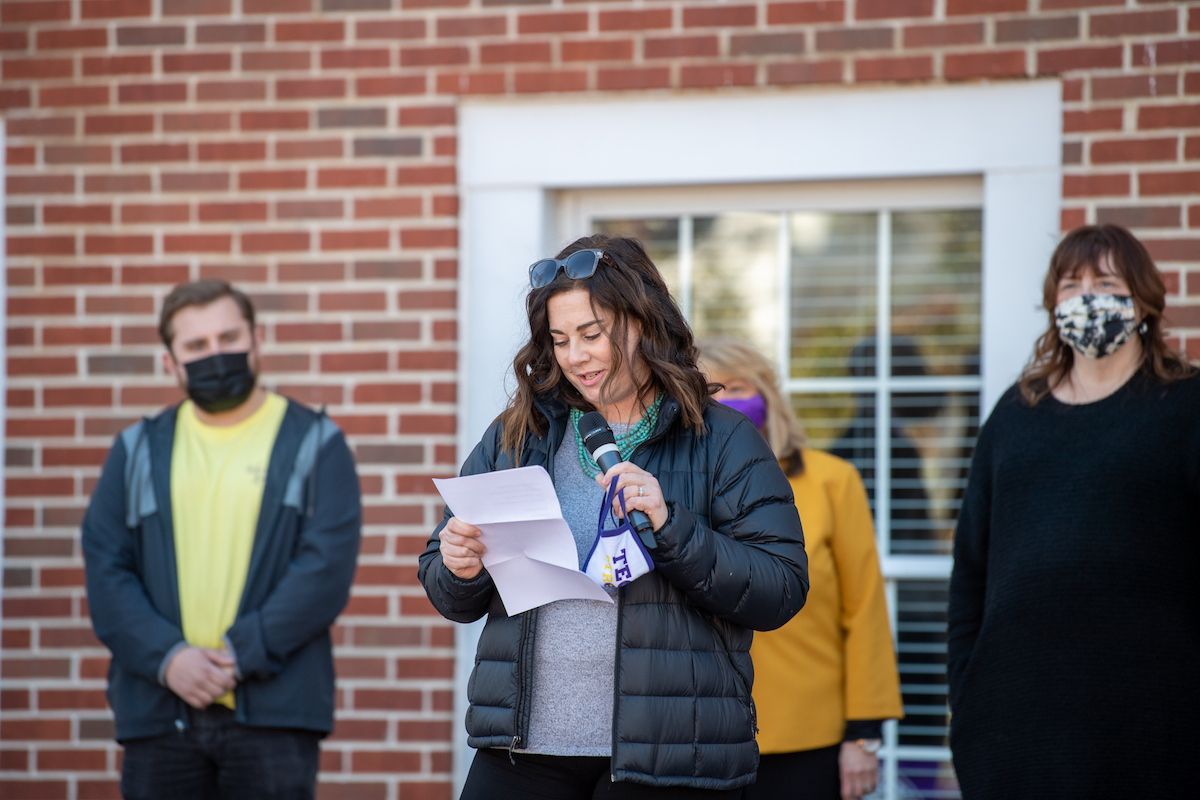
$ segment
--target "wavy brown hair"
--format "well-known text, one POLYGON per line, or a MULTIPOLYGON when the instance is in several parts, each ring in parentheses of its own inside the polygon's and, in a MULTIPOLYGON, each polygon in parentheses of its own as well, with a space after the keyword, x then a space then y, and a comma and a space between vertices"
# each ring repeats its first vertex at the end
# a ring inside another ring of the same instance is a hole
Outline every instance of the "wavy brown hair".
POLYGON ((553 296, 579 289, 588 291, 593 309, 607 312, 612 318, 612 328, 604 331, 612 346, 612 363, 601 389, 601 397, 607 396, 611 383, 627 362, 638 363, 646 369, 629 369, 640 404, 647 407, 660 390, 679 402, 682 424, 699 433, 704 433, 703 408, 713 390, 697 365, 698 354, 692 332, 657 269, 638 240, 597 234, 574 241, 555 256, 560 260, 579 250, 601 249, 605 256, 591 277, 574 281, 560 269, 552 282, 543 287, 531 289, 526 299, 529 339, 512 362, 517 387, 499 418, 503 425, 502 448, 519 456, 528 433, 546 435, 548 423, 534 405, 536 400, 559 401, 584 411, 595 410, 561 372, 556 359, 548 319, 548 302, 553 296), (639 335, 636 353, 625 352, 632 330, 639 335))
POLYGON ((1107 259, 1113 270, 1129 287, 1137 315, 1142 321, 1138 328, 1143 352, 1141 371, 1163 383, 1169 383, 1192 375, 1197 369, 1167 344, 1164 334, 1165 285, 1162 276, 1144 245, 1126 229, 1114 224, 1078 227, 1066 235, 1053 253, 1043 285, 1043 307, 1048 313, 1048 328, 1037 340, 1034 353, 1019 379, 1020 394, 1031 407, 1048 395, 1069 375, 1076 357, 1073 348, 1061 340, 1054 317, 1059 281, 1085 273, 1099 274, 1100 265, 1107 259))

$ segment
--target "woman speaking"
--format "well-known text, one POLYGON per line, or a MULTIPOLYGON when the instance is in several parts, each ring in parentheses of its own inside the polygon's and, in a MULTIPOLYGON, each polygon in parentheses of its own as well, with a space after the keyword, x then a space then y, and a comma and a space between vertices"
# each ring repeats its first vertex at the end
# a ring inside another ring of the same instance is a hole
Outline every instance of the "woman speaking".
POLYGON ((950 742, 964 800, 1023 798, 1181 798, 1197 796, 1192 728, 1200 712, 1200 582, 1200 375, 1164 341, 1164 281, 1143 245, 1121 227, 1104 225, 1075 229, 1057 246, 1043 287, 1048 326, 1020 380, 1000 399, 980 433, 956 533, 949 611, 948 672, 952 718, 950 742))
POLYGON ((612 592, 616 603, 567 599, 509 617, 484 565, 479 529, 450 515, 434 532, 420 560, 419 576, 433 605, 449 619, 466 623, 487 615, 469 685, 468 742, 478 749, 461 797, 467 800, 522 798, 737 798, 754 777, 758 758, 749 651, 753 630, 771 630, 784 624, 803 606, 809 582, 801 528, 789 485, 768 445, 747 418, 711 400, 709 384, 699 369, 691 332, 642 246, 633 240, 593 235, 531 266, 527 311, 530 337, 513 362, 516 390, 507 407, 466 460, 462 475, 537 464, 549 471, 583 565, 597 537, 597 515, 614 480, 628 512, 642 511, 653 525, 652 570, 612 592), (601 475, 576 433, 579 418, 594 410, 609 421, 624 461, 601 475))

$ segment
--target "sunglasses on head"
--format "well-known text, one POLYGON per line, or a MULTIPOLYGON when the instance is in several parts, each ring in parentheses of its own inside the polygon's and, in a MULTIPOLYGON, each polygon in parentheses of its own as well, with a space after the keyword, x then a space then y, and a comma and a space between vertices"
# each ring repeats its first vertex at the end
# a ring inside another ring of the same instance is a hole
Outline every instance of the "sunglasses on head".
POLYGON ((564 259, 542 259, 530 265, 529 269, 531 286, 536 289, 545 286, 554 281, 560 267, 568 278, 575 280, 589 278, 594 274, 600 262, 607 257, 603 250, 596 249, 579 250, 564 259))

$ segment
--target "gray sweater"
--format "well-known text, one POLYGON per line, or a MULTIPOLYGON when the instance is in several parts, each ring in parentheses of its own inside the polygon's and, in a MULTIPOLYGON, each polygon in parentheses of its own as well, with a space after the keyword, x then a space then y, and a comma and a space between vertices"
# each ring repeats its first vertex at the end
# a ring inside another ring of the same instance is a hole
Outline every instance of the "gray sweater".
MULTIPOLYGON (((524 752, 568 756, 611 756, 613 689, 617 618, 617 605, 585 600, 567 600, 551 603, 539 609, 535 643, 529 737, 524 752)), ((597 536, 596 524, 604 493, 596 481, 583 472, 578 456, 576 433, 570 424, 554 460, 555 486, 564 517, 574 535, 581 569, 597 536)), ((614 434, 623 435, 628 425, 611 424, 614 434)), ((615 601, 617 590, 606 589, 615 601)))

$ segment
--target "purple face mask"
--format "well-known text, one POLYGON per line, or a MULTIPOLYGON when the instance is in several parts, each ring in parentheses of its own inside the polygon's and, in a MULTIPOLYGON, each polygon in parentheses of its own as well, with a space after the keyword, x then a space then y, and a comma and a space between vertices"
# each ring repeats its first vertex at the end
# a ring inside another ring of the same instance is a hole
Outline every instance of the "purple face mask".
POLYGON ((766 419, 766 404, 762 395, 758 394, 748 398, 727 398, 719 402, 745 414, 761 431, 766 419))

